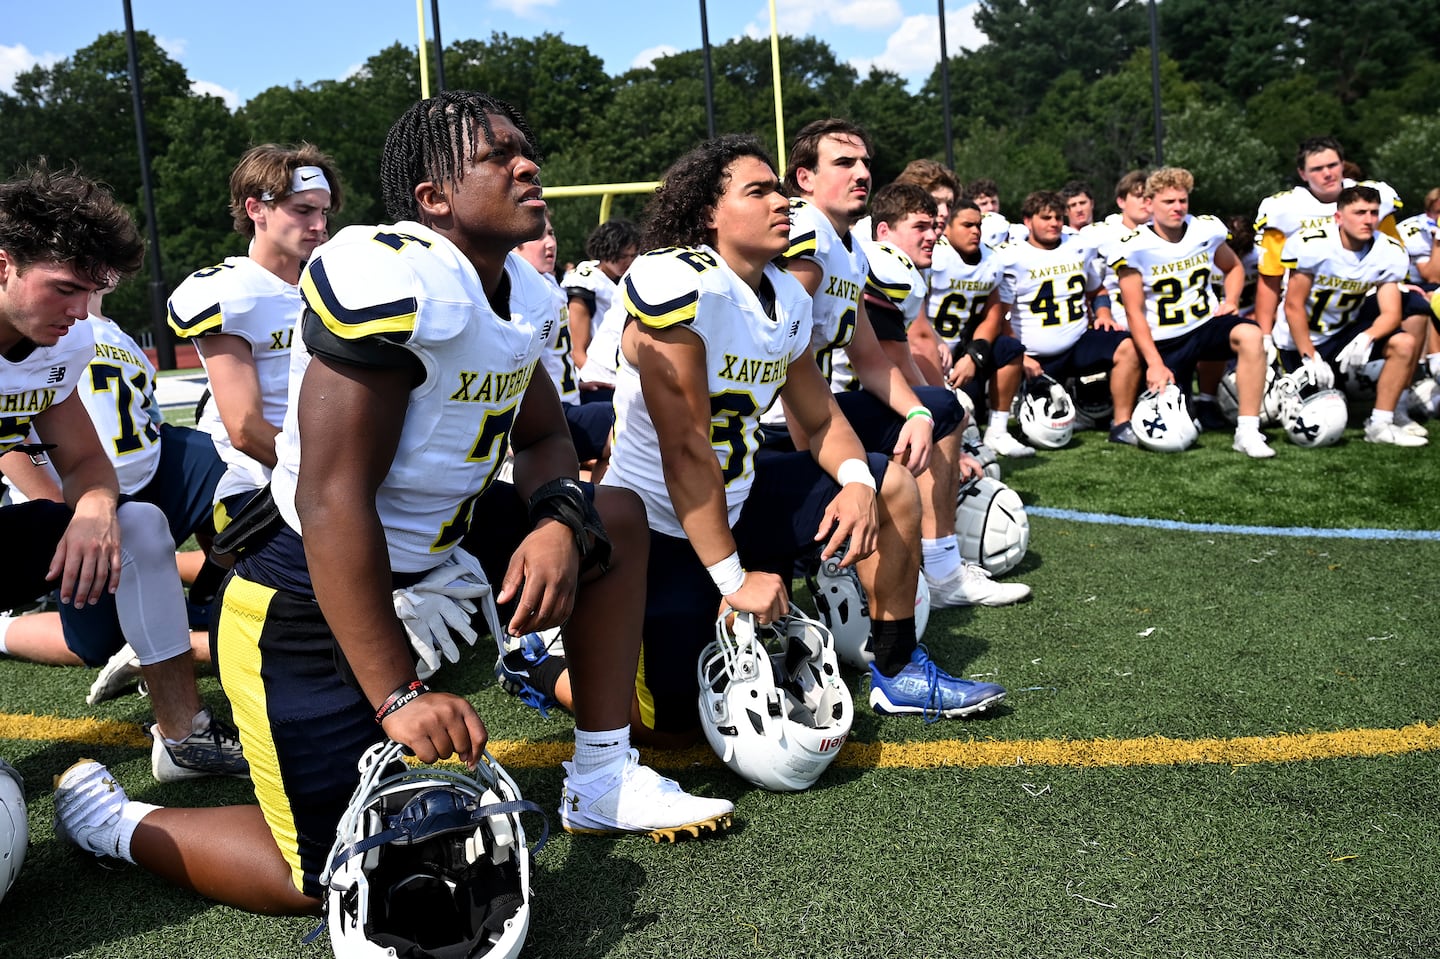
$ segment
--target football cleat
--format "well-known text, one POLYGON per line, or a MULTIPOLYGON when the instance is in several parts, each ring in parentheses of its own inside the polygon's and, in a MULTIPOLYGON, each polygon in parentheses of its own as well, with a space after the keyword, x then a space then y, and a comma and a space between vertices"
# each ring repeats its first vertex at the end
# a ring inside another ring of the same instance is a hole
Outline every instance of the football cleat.
POLYGON ((1251 432, 1236 431, 1232 445, 1232 449, 1253 458, 1260 459, 1270 458, 1276 455, 1275 450, 1270 447, 1264 435, 1257 431, 1251 432))
POLYGON ((142 696, 149 693, 141 676, 141 667, 137 655, 132 647, 126 642, 100 670, 90 689, 86 699, 87 705, 93 705, 119 697, 133 687, 138 687, 138 691, 142 696))
POLYGON ((555 697, 543 691, 532 682, 531 669, 552 657, 542 633, 532 632, 522 637, 516 648, 498 657, 495 664, 495 675, 502 688, 528 705, 538 710, 542 717, 548 718, 548 709, 559 706, 555 697))
POLYGON ((984 435, 984 444, 994 450, 996 454, 1010 458, 1022 458, 1034 456, 1036 452, 1034 448, 1023 443, 1016 439, 1006 430, 988 429, 984 435))
POLYGON ((986 710, 1002 701, 1007 691, 997 684, 955 678, 941 670, 929 657, 925 646, 919 645, 912 654, 911 661, 893 677, 886 677, 872 665, 870 703, 875 712, 894 715, 921 714, 927 724, 943 719, 966 717, 986 710))
POLYGON ((700 722, 710 745, 728 768, 751 783, 774 791, 799 791, 810 787, 837 756, 852 726, 853 702, 848 686, 842 681, 831 634, 824 626, 794 610, 774 625, 759 627, 750 613, 722 613, 715 626, 716 638, 701 651, 697 672, 700 722))
POLYGON ((108 768, 96 761, 82 758, 56 777, 54 798, 57 834, 65 840, 97 856, 127 859, 128 849, 122 847, 120 824, 128 797, 108 768))
POLYGON ((1366 422, 1364 429, 1364 438, 1366 442, 1412 448, 1422 447, 1428 445, 1428 438, 1416 436, 1406 432, 1393 423, 1384 423, 1366 422))
POLYGON ((630 749, 624 760, 583 776, 576 773, 572 762, 563 762, 565 772, 560 813, 563 828, 572 834, 595 835, 646 834, 655 841, 676 842, 682 835, 699 838, 704 834, 719 833, 730 827, 733 821, 733 804, 726 800, 693 796, 687 793, 674 781, 639 763, 637 750, 630 749))
POLYGON ((1109 442, 1133 446, 1139 446, 1138 440, 1130 421, 1115 424, 1110 427, 1108 437, 1109 442))
POLYGON ((209 710, 203 708, 194 718, 190 735, 178 743, 168 743, 156 723, 151 725, 152 747, 152 773, 158 782, 172 782, 217 775, 249 778, 249 767, 234 727, 212 716, 209 710))
POLYGON ((1031 588, 1024 584, 995 582, 988 571, 976 564, 965 562, 955 573, 943 580, 927 579, 931 593, 931 605, 933 609, 938 609, 981 605, 994 607, 1014 604, 1030 598, 1032 594, 1031 588))
POLYGON ((541 807, 522 798, 514 781, 487 752, 473 771, 405 765, 402 744, 386 741, 370 746, 359 762, 360 780, 340 821, 321 881, 327 890, 323 912, 336 959, 381 959, 396 956, 455 956, 515 959, 524 945, 530 921, 530 860, 543 847, 549 831, 541 807), (520 818, 527 813, 539 814, 543 829, 532 851, 520 818))

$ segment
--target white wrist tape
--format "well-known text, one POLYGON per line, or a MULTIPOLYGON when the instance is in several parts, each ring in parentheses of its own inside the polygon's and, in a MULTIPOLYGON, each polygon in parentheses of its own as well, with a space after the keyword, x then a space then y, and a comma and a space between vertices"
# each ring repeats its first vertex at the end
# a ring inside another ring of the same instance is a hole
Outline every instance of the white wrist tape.
POLYGON ((857 483, 865 486, 872 490, 876 490, 876 483, 865 460, 857 458, 851 458, 843 461, 837 471, 836 480, 842 487, 853 483, 857 483))
POLYGON ((721 561, 707 567, 707 571, 723 597, 735 592, 743 586, 746 573, 742 566, 737 552, 733 552, 721 561))

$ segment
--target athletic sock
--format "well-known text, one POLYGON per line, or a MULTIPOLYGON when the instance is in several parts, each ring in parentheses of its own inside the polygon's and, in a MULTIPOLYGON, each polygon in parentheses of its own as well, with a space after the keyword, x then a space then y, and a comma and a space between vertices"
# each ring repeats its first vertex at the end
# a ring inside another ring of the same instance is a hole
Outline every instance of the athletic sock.
POLYGON ((917 645, 915 630, 915 621, 913 617, 891 621, 874 620, 871 627, 871 644, 875 659, 875 667, 884 676, 893 677, 908 664, 917 645))
POLYGON ((923 572, 933 580, 942 580, 951 576, 960 569, 962 560, 956 535, 952 534, 938 539, 921 539, 923 572))
POLYGON ((1235 431, 1237 434, 1244 433, 1259 433, 1259 415, 1255 416, 1238 416, 1235 431))
POLYGON ((575 728, 575 750, 573 762, 576 773, 582 776, 622 760, 628 753, 631 747, 630 728, 628 724, 614 730, 592 731, 575 728))
POLYGON ((1385 410, 1373 409, 1370 415, 1369 421, 1378 425, 1392 424, 1394 421, 1394 414, 1393 410, 1385 410))
POLYGON ((990 409, 986 432, 993 430, 1000 432, 1005 432, 1008 428, 1008 422, 1010 415, 1009 410, 1003 411, 990 409))
POLYGON ((11 623, 18 618, 7 613, 0 613, 0 655, 7 654, 8 650, 5 640, 5 636, 11 623))

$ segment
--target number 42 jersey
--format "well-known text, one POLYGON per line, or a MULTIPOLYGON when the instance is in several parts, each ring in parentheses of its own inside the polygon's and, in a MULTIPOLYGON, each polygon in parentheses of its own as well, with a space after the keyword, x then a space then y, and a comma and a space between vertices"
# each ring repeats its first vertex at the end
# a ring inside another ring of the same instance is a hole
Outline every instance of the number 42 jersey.
POLYGON ((1028 241, 1013 241, 1002 246, 996 251, 999 262, 999 299, 1010 307, 1010 321, 1014 334, 1022 343, 1027 353, 1038 358, 1055 356, 1072 348, 1088 328, 1087 292, 1101 287, 1101 276, 1095 251, 1078 237, 1051 249, 1036 246, 1028 241))
MULTIPOLYGON (((684 328, 694 333, 704 344, 711 417, 708 433, 725 482, 728 521, 733 528, 753 481, 760 415, 774 403, 786 381, 789 366, 811 348, 811 300, 799 282, 773 265, 766 265, 759 295, 741 280, 711 248, 704 247, 659 249, 637 258, 622 284, 627 319, 653 329, 684 328)), ((658 438, 642 393, 638 371, 622 354, 615 397, 616 426, 611 465, 601 484, 626 487, 638 493, 645 503, 651 528, 668 536, 685 537, 667 489, 658 438)))

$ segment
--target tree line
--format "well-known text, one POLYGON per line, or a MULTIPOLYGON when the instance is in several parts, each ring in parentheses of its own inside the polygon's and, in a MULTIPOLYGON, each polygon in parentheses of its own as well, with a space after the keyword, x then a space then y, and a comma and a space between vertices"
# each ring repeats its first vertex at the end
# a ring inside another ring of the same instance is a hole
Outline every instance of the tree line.
MULTIPOLYGON (((1167 0, 1158 7, 1164 162, 1189 167, 1198 179, 1192 206, 1201 212, 1252 214, 1263 196, 1293 184, 1294 147, 1306 135, 1336 134, 1368 175, 1389 181, 1414 210, 1440 176, 1440 0, 1167 0)), ((1149 23, 1145 4, 1134 0, 981 0, 975 19, 988 41, 976 51, 960 51, 947 63, 956 174, 963 180, 993 177, 1011 214, 1027 192, 1077 179, 1090 183, 1103 213, 1120 174, 1155 163, 1149 23)), ((337 158, 347 201, 331 226, 382 221, 378 159, 388 125, 421 93, 416 50, 397 43, 376 53, 350 78, 266 89, 232 113, 217 97, 194 93, 185 70, 144 31, 137 40, 156 196, 156 218, 167 290, 194 270, 245 251, 227 212, 228 174, 251 143, 311 141, 337 158)), ((551 33, 525 39, 498 33, 446 44, 443 69, 449 86, 484 90, 512 102, 527 116, 541 143, 546 185, 652 180, 707 133, 702 50, 687 50, 611 77, 590 50, 551 33)), ((12 93, 0 93, 0 164, 7 174, 44 155, 54 167, 72 163, 108 184, 144 219, 124 36, 107 32, 69 58, 19 74, 12 93)), ((820 117, 842 114, 866 126, 876 143, 875 182, 884 184, 914 157, 946 158, 940 66, 913 94, 899 75, 875 68, 863 77, 817 38, 781 38, 781 84, 787 132, 820 117)), ((769 40, 742 38, 712 47, 716 129, 756 133, 774 151, 773 94, 769 40)), ((555 199, 551 204, 563 261, 583 258, 583 239, 597 220, 597 199, 555 199)), ((132 331, 151 328, 143 277, 125 283, 107 302, 107 311, 132 331)), ((613 215, 638 217, 645 197, 617 197, 613 215)))

